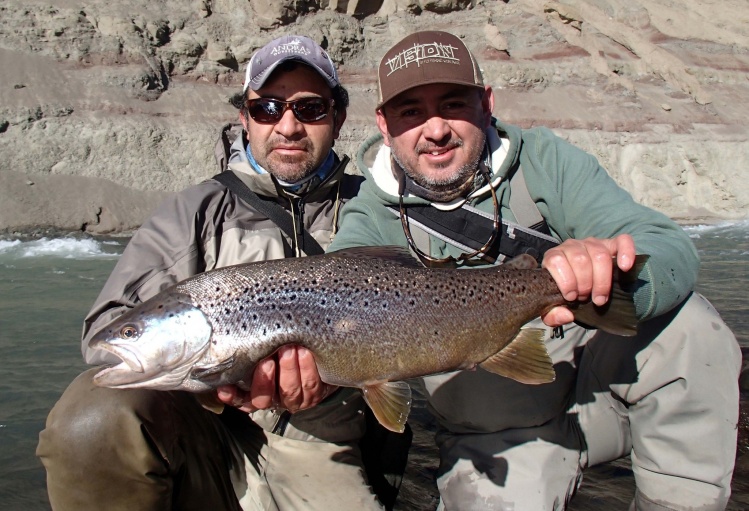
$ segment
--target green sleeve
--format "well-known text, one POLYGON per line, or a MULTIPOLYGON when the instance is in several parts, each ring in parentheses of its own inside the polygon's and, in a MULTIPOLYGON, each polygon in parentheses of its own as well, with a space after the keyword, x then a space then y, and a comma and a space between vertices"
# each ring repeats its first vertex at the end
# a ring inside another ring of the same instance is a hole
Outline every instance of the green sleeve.
POLYGON ((642 319, 652 318, 668 311, 685 299, 695 286, 699 268, 699 260, 695 247, 688 236, 680 226, 663 214, 635 202, 629 193, 619 186, 593 156, 569 144, 546 130, 533 130, 528 133, 529 149, 521 159, 529 191, 552 229, 561 239, 608 238, 627 233, 633 237, 638 254, 647 254, 651 257, 639 278, 644 282, 635 295, 638 316, 642 319))

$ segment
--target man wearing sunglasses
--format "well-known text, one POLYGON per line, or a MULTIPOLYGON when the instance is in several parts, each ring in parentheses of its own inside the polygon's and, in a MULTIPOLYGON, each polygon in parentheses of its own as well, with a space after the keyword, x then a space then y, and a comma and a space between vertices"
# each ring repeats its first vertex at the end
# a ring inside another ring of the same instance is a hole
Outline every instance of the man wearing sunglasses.
MULTIPOLYGON (((312 354, 290 345, 259 364, 252 375, 249 393, 230 386, 220 390, 217 397, 229 405, 220 416, 202 407, 192 394, 138 389, 118 390, 92 386, 91 379, 97 368, 85 372, 72 383, 51 412, 37 451, 47 468, 49 500, 55 510, 201 510, 383 510, 365 479, 358 442, 365 431, 362 396, 321 383, 312 354)), ((335 220, 344 201, 358 190, 359 179, 344 175, 346 163, 332 149, 346 116, 348 96, 327 53, 308 37, 284 36, 259 49, 248 63, 243 90, 235 100, 244 130, 232 146, 228 169, 262 202, 271 203, 294 225, 290 233, 214 178, 187 189, 166 201, 132 238, 84 323, 83 354, 89 364, 113 363, 88 348, 88 339, 121 312, 151 297, 168 286, 200 272, 237 263, 304 256, 313 244, 303 236, 305 230, 322 247, 328 246, 337 229, 335 220)))
MULTIPOLYGON (((706 300, 694 292, 699 259, 686 233, 670 219, 637 203, 611 179, 595 158, 541 128, 522 130, 493 118, 495 97, 465 43, 446 32, 419 32, 403 39, 385 53, 378 70, 379 100, 375 114, 380 136, 363 144, 357 161, 368 182, 344 210, 341 228, 329 251, 372 245, 407 245, 426 266, 470 268, 496 264, 519 253, 535 253, 557 283, 565 299, 606 304, 612 289, 612 265, 629 271, 636 253, 650 254, 634 296, 640 326, 636 337, 619 337, 576 325, 568 308, 557 306, 531 325, 547 331, 546 346, 554 364, 556 381, 539 386, 525 385, 480 369, 424 377, 423 388, 439 424, 436 440, 440 454, 438 481, 442 509, 467 509, 528 511, 564 509, 576 491, 586 467, 630 455, 637 488, 630 510, 723 510, 728 501, 735 454, 741 355, 734 336, 706 300), (531 239, 526 246, 517 242, 526 235, 531 239), (538 216, 542 222, 523 221, 538 216)), ((495 299, 487 288, 485 300, 495 299)))

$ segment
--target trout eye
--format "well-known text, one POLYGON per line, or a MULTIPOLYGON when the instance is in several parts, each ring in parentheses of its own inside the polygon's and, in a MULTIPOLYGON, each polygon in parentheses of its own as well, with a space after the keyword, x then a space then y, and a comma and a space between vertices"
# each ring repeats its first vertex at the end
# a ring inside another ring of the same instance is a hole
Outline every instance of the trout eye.
POLYGON ((124 339, 135 339, 138 335, 138 331, 133 325, 128 325, 123 327, 120 331, 120 337, 124 339))

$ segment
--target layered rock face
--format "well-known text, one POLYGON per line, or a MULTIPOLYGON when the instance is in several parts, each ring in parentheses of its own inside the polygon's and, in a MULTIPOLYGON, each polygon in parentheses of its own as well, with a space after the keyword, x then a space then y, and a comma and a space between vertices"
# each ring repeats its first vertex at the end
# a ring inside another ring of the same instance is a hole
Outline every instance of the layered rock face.
POLYGON ((375 132, 376 65, 389 46, 414 30, 443 29, 462 37, 481 63, 486 82, 495 90, 497 118, 525 127, 544 125, 593 154, 637 200, 680 220, 699 221, 749 217, 749 189, 744 182, 749 164, 749 8, 744 0, 556 0, 182 0, 106 2, 102 0, 5 0, 0 9, 0 229, 5 232, 45 226, 99 233, 135 229, 164 196, 216 174, 213 149, 219 127, 238 117, 228 98, 241 89, 245 64, 256 49, 281 34, 304 34, 321 43, 339 65, 341 77, 351 95, 351 106, 337 149, 352 156, 363 139, 375 132))

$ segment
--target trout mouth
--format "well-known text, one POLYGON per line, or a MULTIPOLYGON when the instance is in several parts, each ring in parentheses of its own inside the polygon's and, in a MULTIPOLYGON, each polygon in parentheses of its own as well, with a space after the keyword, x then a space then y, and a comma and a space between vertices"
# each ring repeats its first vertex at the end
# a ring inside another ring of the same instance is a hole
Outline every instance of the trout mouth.
POLYGON ((114 369, 118 368, 122 369, 127 368, 132 371, 139 373, 143 373, 145 372, 144 368, 137 355, 134 351, 125 346, 119 346, 104 342, 96 342, 91 345, 90 348, 99 349, 111 353, 120 359, 121 363, 112 366, 108 369, 114 369))
POLYGON ((135 352, 124 346, 118 346, 105 342, 98 342, 91 345, 92 348, 97 348, 113 354, 122 361, 118 364, 111 364, 105 367, 94 376, 93 380, 96 385, 105 386, 115 388, 121 388, 139 383, 144 380, 145 373, 145 369, 135 352))

